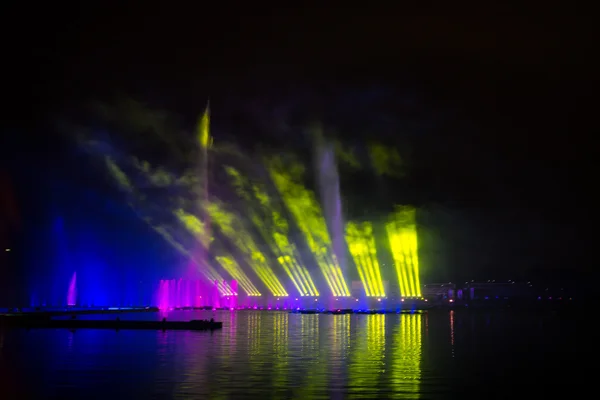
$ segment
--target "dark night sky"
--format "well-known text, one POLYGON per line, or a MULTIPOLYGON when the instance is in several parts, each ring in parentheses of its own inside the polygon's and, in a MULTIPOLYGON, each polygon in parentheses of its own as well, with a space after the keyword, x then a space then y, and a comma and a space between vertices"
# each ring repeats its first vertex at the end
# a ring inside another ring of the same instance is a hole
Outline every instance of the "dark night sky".
POLYGON ((537 13, 516 15, 511 9, 480 16, 441 12, 436 16, 408 16, 406 10, 320 10, 300 9, 283 11, 253 6, 242 10, 232 6, 179 9, 175 7, 110 7, 110 2, 92 2, 88 5, 63 9, 51 5, 33 15, 5 12, 9 25, 22 27, 8 39, 9 55, 13 50, 11 89, 20 101, 32 102, 27 88, 35 89, 35 100, 45 109, 89 97, 109 94, 117 89, 158 98, 167 105, 197 108, 187 102, 204 102, 204 98, 259 89, 276 94, 290 85, 309 86, 319 90, 373 83, 412 91, 444 107, 464 105, 475 118, 496 118, 486 113, 513 114, 508 119, 535 119, 527 116, 560 101, 563 110, 578 100, 572 96, 584 95, 585 75, 582 70, 591 59, 591 21, 570 17, 548 18, 537 13))
MULTIPOLYGON (((258 98, 266 103, 291 100, 298 93, 312 93, 312 99, 338 99, 376 86, 391 91, 398 100, 387 105, 392 112, 434 123, 416 142, 418 159, 412 167, 410 186, 430 199, 474 212, 470 218, 484 220, 481 209, 499 219, 516 221, 524 215, 549 223, 557 233, 568 223, 571 243, 578 242, 591 209, 586 187, 592 164, 589 144, 592 74, 591 19, 570 16, 569 10, 503 9, 470 11, 448 10, 416 16, 403 9, 370 10, 349 5, 337 10, 290 9, 284 12, 254 5, 241 9, 229 4, 192 9, 140 5, 111 8, 108 2, 87 2, 85 6, 62 8, 54 4, 40 6, 35 16, 15 8, 4 12, 11 34, 5 38, 10 72, 5 87, 11 101, 8 123, 13 132, 27 132, 11 143, 30 154, 45 151, 52 137, 42 133, 46 115, 68 110, 88 100, 108 98, 120 91, 193 118, 210 95, 216 116, 214 122, 217 131, 220 115, 225 126, 227 114, 217 109, 258 98), (496 212, 504 207, 502 218, 496 212)), ((560 242, 556 234, 553 240, 536 245, 536 254, 560 242)))

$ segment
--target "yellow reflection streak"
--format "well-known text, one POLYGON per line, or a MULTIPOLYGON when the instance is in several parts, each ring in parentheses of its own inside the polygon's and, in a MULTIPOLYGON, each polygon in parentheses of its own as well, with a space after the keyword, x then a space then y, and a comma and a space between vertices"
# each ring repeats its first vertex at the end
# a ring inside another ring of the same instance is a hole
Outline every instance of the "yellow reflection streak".
POLYGON ((304 379, 294 388, 293 395, 293 399, 300 400, 308 399, 316 397, 315 392, 322 390, 326 386, 327 372, 326 368, 328 360, 325 351, 327 348, 327 343, 322 342, 319 327, 319 323, 320 315, 316 314, 299 315, 301 319, 300 323, 301 337, 300 348, 301 366, 303 371, 304 379))
POLYGON ((358 320, 365 324, 357 327, 358 336, 351 349, 351 361, 348 368, 349 380, 351 386, 349 398, 365 398, 371 395, 375 396, 380 387, 380 380, 385 372, 385 351, 386 347, 385 334, 385 326, 386 318, 385 314, 375 314, 371 315, 366 315, 358 320))
POLYGON ((251 362, 250 362, 252 366, 255 360, 261 356, 261 348, 260 344, 261 334, 261 319, 262 313, 255 312, 257 313, 247 313, 247 327, 248 347, 248 351, 251 362))
POLYGON ((287 378, 286 374, 288 370, 288 361, 289 353, 288 340, 289 330, 288 325, 289 313, 273 313, 273 339, 272 343, 273 367, 273 384, 271 385, 272 391, 271 398, 276 399, 283 398, 282 393, 287 387, 287 378))
POLYGON ((330 368, 329 373, 334 381, 345 381, 345 371, 347 363, 348 354, 350 350, 351 315, 347 314, 343 314, 341 315, 336 315, 332 322, 332 328, 329 337, 331 342, 329 346, 328 357, 330 368))
POLYGON ((412 399, 420 399, 421 367, 422 335, 422 314, 401 314, 399 324, 394 335, 395 339, 394 354, 392 370, 392 383, 394 392, 402 394, 403 398, 412 399))

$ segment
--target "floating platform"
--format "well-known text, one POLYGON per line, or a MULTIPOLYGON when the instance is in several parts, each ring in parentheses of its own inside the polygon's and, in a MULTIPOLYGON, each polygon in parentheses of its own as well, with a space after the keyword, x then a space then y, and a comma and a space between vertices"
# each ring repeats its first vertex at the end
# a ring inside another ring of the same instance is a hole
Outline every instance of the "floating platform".
POLYGON ((99 329, 122 330, 178 330, 201 331, 222 329, 222 322, 201 320, 181 321, 123 321, 118 319, 114 320, 89 320, 67 319, 36 318, 19 316, 5 316, 0 318, 0 328, 52 329, 59 328, 72 330, 81 329, 99 329))
POLYGON ((333 315, 354 314, 407 314, 422 313, 427 311, 418 309, 412 310, 403 309, 397 310, 364 310, 342 309, 335 310, 293 310, 288 313, 293 314, 329 314, 333 315))
POLYGON ((34 308, 12 309, 7 309, 6 312, 0 312, 0 318, 4 316, 17 317, 29 317, 33 318, 40 317, 45 317, 49 316, 53 317, 79 315, 117 314, 151 312, 157 312, 160 310, 156 307, 151 307, 148 306, 144 307, 76 307, 48 308, 34 308))

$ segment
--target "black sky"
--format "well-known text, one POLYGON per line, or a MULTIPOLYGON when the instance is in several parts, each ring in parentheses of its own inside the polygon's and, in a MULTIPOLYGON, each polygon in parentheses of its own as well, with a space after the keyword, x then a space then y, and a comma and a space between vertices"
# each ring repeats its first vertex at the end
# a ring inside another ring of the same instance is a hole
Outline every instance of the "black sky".
POLYGON ((587 76, 583 70, 592 59, 591 20, 570 16, 567 11, 552 14, 521 10, 499 9, 465 12, 450 10, 415 15, 404 9, 369 9, 349 6, 343 9, 277 8, 254 6, 237 7, 232 3, 192 8, 146 5, 142 8, 138 2, 126 2, 127 6, 111 7, 111 2, 88 2, 75 7, 41 6, 34 15, 22 5, 3 14, 12 35, 6 39, 13 78, 9 82, 13 93, 22 101, 30 99, 28 89, 35 89, 35 100, 46 102, 45 106, 96 95, 105 95, 118 89, 142 93, 147 96, 169 97, 173 103, 191 101, 224 92, 258 89, 269 92, 291 85, 309 85, 319 89, 364 83, 373 83, 413 90, 447 107, 455 103, 493 109, 522 108, 524 101, 536 108, 540 99, 560 101, 559 93, 581 94, 587 76))

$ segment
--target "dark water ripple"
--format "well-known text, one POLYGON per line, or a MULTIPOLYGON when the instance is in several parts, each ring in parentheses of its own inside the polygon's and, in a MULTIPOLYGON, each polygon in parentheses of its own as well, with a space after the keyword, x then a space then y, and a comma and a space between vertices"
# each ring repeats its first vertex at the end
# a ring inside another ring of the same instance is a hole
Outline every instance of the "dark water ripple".
MULTIPOLYGON (((0 331, 0 399, 54 398, 59 399, 173 398, 178 399, 394 399, 503 398, 525 395, 559 398, 572 392, 573 380, 582 376, 580 354, 585 342, 573 318, 500 312, 433 312, 423 315, 296 315, 279 312, 240 311, 236 312, 171 312, 168 319, 214 318, 224 322, 224 330, 216 332, 181 332, 81 330, 74 332, 63 330, 0 331)), ((120 318, 163 318, 156 314, 137 314, 120 318)))

